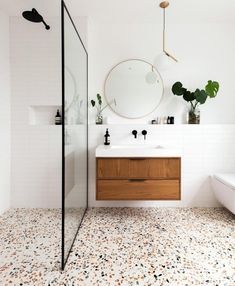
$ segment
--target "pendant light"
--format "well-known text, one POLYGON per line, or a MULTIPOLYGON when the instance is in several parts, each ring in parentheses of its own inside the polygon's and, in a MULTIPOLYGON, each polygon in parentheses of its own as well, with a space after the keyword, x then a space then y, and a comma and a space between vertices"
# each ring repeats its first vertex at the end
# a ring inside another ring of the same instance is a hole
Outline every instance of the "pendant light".
POLYGON ((154 66, 152 66, 151 69, 152 70, 148 72, 145 78, 145 79, 148 84, 152 84, 156 83, 157 79, 157 75, 154 71, 154 66))
POLYGON ((160 70, 166 70, 172 62, 178 62, 178 60, 171 54, 167 51, 166 50, 166 44, 165 46, 166 38, 166 9, 169 5, 169 2, 167 1, 162 1, 159 6, 163 9, 163 34, 162 41, 163 39, 162 53, 156 57, 156 58, 154 61, 154 67, 160 70))

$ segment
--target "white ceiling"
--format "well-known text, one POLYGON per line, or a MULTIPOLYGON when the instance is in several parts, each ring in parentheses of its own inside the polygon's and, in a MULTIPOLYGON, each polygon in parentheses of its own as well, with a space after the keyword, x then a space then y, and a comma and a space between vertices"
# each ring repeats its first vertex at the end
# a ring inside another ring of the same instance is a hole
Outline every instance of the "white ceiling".
MULTIPOLYGON (((97 21, 112 22, 152 22, 156 21, 156 17, 160 16, 161 10, 157 5, 162 1, 158 0, 65 0, 72 16, 88 16, 97 21)), ((185 22, 189 21, 198 22, 202 21, 235 22, 235 0, 169 0, 170 6, 167 11, 170 17, 174 17, 179 22, 185 22)), ((9 15, 14 16, 21 16, 22 11, 29 10, 34 7, 45 17, 60 15, 60 0, 0 0, 0 10, 2 10, 9 15)))

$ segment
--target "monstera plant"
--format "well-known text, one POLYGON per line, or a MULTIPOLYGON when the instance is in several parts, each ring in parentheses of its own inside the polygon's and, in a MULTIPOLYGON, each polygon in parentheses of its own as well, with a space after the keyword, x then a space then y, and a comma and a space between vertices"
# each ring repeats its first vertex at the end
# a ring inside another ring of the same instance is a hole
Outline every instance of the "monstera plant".
POLYGON ((208 97, 211 98, 217 97, 216 96, 219 90, 219 84, 218 82, 209 80, 207 84, 204 89, 196 89, 193 93, 182 86, 184 85, 180 82, 176 82, 172 87, 172 92, 177 96, 183 96, 184 100, 190 103, 190 107, 188 123, 191 124, 199 124, 200 122, 200 114, 198 111, 197 107, 205 103, 208 97))

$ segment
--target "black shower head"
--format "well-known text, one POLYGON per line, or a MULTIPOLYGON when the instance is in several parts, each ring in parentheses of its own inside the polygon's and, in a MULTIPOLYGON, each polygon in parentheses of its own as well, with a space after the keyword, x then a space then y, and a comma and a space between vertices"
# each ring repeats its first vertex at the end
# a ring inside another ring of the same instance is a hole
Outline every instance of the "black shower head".
POLYGON ((42 22, 45 26, 45 27, 48 31, 50 28, 50 26, 46 24, 43 18, 37 11, 34 7, 32 10, 33 11, 24 11, 22 14, 23 17, 29 21, 33 22, 38 23, 42 22))

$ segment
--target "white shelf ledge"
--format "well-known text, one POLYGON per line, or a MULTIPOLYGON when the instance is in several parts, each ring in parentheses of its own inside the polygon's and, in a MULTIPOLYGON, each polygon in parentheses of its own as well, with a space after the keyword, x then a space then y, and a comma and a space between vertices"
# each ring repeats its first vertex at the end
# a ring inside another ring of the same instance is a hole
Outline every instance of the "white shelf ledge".
POLYGON ((29 106, 29 125, 55 125, 55 116, 58 108, 59 109, 61 114, 61 106, 57 105, 32 105, 34 106, 29 106))

